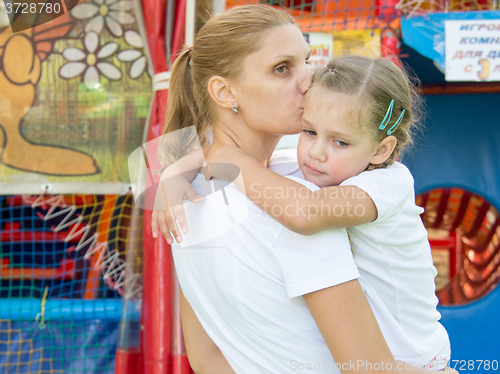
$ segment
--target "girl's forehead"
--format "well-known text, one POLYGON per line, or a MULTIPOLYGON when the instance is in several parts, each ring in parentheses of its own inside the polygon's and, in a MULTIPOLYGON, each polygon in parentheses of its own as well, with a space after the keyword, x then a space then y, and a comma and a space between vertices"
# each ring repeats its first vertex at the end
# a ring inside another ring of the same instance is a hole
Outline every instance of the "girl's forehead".
POLYGON ((360 98, 354 95, 348 95, 330 90, 320 86, 313 86, 306 94, 306 102, 304 114, 305 119, 309 118, 311 122, 315 122, 312 118, 324 118, 324 125, 329 124, 342 122, 342 124, 349 127, 354 131, 365 131, 362 122, 364 117, 363 112, 364 112, 363 105, 360 98))
POLYGON ((313 84, 309 89, 306 94, 306 100, 318 100, 330 102, 333 105, 337 105, 347 107, 352 110, 358 107, 359 98, 355 96, 346 94, 326 88, 318 84, 313 84))

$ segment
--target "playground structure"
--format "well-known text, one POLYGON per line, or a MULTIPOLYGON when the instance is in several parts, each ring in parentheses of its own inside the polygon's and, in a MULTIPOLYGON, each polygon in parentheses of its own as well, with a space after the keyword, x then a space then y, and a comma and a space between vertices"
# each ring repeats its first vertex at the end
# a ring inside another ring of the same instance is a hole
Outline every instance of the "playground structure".
MULTIPOLYGON (((190 373, 183 343, 178 304, 178 287, 175 280, 169 248, 163 238, 153 239, 150 232, 150 212, 135 208, 132 195, 43 195, 9 195, 0 198, 1 293, 0 310, 0 371, 27 373, 190 373)), ((499 151, 493 140, 500 138, 498 122, 493 110, 499 97, 500 89, 489 95, 429 95, 426 100, 430 109, 427 134, 421 151, 404 161, 412 170, 416 182, 417 202, 426 208, 424 223, 435 234, 431 239, 433 251, 444 259, 439 273, 446 274, 438 292, 442 322, 450 333, 454 360, 500 360, 496 340, 500 331, 500 323, 494 312, 500 305, 500 291, 497 286, 500 279, 500 166, 491 160, 500 160, 499 151), (480 111, 484 117, 478 129, 474 111, 480 111), (449 118, 449 109, 464 101, 463 105, 449 118), (477 144, 467 145, 472 137, 477 144)), ((491 1, 357 1, 302 1, 290 0, 273 4, 288 7, 296 18, 303 32, 327 32, 337 30, 382 30, 381 54, 399 61, 399 17, 446 11, 471 11, 494 10, 496 5, 491 1)), ((184 43, 191 45, 196 22, 190 21, 197 12, 194 3, 178 1, 175 7, 169 2, 147 0, 135 4, 136 13, 151 68, 156 73, 152 81, 155 92, 149 113, 147 140, 152 140, 162 133, 167 93, 165 89, 170 63, 184 43), (167 13, 167 25, 162 21, 167 13)), ((227 1, 226 8, 244 3, 227 1)))
POLYGON ((42 197, 36 198, 29 196, 1 197, 1 246, 2 252, 0 321, 1 367, 7 373, 14 371, 27 373, 38 372, 64 373, 69 372, 107 372, 113 366, 121 304, 119 293, 112 290, 120 290, 119 278, 120 266, 124 265, 118 254, 125 251, 124 245, 128 235, 132 199, 130 195, 120 196, 97 196, 87 195, 42 197))
MULTIPOLYGON (((455 240, 455 245, 450 246, 449 268, 450 276, 447 285, 438 292, 442 321, 450 336, 452 347, 452 360, 498 360, 500 355, 496 343, 500 329, 500 324, 495 312, 500 305, 500 225, 499 215, 500 199, 500 168, 491 161, 499 158, 499 151, 494 140, 500 135, 493 103, 499 99, 499 93, 485 94, 429 95, 426 99, 429 109, 426 139, 420 142, 420 151, 406 161, 415 178, 415 186, 419 201, 426 209, 423 219, 427 228, 441 229, 446 241, 455 240), (473 125, 479 111, 484 124, 480 129, 473 125), (452 105, 455 109, 450 111, 452 105)), ((435 251, 442 251, 442 243, 436 242, 435 251)))

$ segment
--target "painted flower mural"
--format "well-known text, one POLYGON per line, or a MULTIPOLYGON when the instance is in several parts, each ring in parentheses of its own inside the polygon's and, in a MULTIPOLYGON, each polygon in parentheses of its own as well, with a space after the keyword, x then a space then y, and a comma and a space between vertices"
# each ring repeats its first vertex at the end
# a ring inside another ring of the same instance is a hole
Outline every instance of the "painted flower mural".
MULTIPOLYGON (((146 69, 147 65, 147 61, 146 57, 143 52, 143 42, 141 36, 136 31, 132 30, 125 31, 124 37, 125 41, 131 46, 141 49, 127 49, 120 52, 117 56, 118 60, 125 62, 132 62, 129 72, 129 76, 133 79, 135 79, 141 75, 146 69)), ((153 74, 148 71, 151 77, 153 74)))
POLYGON ((100 34, 105 23, 109 31, 116 37, 122 37, 124 33, 123 25, 129 25, 134 23, 136 19, 129 13, 133 8, 133 2, 129 0, 116 1, 118 0, 93 0, 92 2, 80 3, 71 10, 71 15, 75 18, 81 20, 91 19, 85 26, 85 32, 93 31, 100 34))
POLYGON ((25 173, 38 173, 46 175, 42 179, 50 181, 56 178, 89 176, 89 180, 106 182, 128 180, 128 174, 126 166, 122 170, 111 164, 120 157, 120 164, 136 138, 140 139, 137 134, 147 115, 151 93, 151 81, 146 71, 148 66, 144 52, 144 44, 137 29, 132 0, 81 0, 74 8, 59 18, 18 33, 12 32, 5 9, 0 7, 0 107, 10 109, 0 111, 0 182, 21 181, 25 173), (93 92, 79 90, 81 82, 93 92))
POLYGON ((95 32, 91 31, 85 35, 83 40, 84 50, 76 48, 68 48, 63 51, 63 57, 70 62, 62 66, 59 73, 62 78, 69 79, 79 76, 83 73, 83 80, 88 89, 95 88, 99 81, 99 74, 103 75, 107 78, 113 80, 117 80, 122 77, 122 73, 116 66, 104 59, 111 57, 118 49, 118 44, 112 41, 100 47, 100 41, 98 36, 95 32))

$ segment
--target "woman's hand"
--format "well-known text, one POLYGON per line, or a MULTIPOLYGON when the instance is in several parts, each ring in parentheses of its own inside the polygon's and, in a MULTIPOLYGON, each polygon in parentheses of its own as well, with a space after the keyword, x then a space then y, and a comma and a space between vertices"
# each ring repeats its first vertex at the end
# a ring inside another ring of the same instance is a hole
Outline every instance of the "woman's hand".
POLYGON ((182 233, 186 234, 189 228, 187 224, 183 204, 184 199, 188 199, 192 202, 198 203, 204 201, 205 196, 198 194, 192 187, 189 182, 183 174, 179 174, 161 180, 157 190, 157 194, 155 200, 155 209, 152 214, 151 227, 152 225, 152 234, 154 238, 158 237, 158 226, 164 236, 168 244, 172 244, 174 239, 180 243, 182 240, 182 233))

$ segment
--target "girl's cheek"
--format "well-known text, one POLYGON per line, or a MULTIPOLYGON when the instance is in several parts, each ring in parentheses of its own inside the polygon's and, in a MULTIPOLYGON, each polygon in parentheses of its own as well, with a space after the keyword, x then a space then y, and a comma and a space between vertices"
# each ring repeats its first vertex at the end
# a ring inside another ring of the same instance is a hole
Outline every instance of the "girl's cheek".
POLYGON ((305 143, 303 139, 303 135, 301 134, 299 138, 299 140, 297 148, 297 157, 300 164, 301 159, 302 160, 305 147, 304 143, 305 143))

